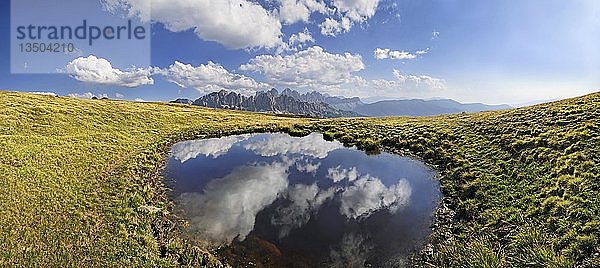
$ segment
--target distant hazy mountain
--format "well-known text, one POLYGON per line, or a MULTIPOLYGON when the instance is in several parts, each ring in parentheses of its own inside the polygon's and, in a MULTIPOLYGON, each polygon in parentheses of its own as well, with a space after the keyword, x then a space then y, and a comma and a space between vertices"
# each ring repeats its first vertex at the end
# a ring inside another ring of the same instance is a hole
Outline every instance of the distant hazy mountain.
POLYGON ((487 105, 479 103, 475 103, 463 104, 453 100, 448 99, 432 100, 411 99, 409 100, 389 100, 366 104, 356 107, 353 111, 366 116, 427 116, 445 114, 452 114, 466 112, 477 112, 491 110, 509 109, 511 107, 507 105, 487 105))
POLYGON ((302 101, 309 102, 322 102, 328 104, 336 109, 348 111, 352 111, 358 106, 365 105, 358 97, 351 98, 337 97, 333 97, 329 95, 320 93, 316 91, 308 92, 310 93, 301 94, 294 90, 287 88, 280 94, 289 96, 302 101))
POLYGON ((466 112, 475 112, 491 110, 509 109, 511 107, 507 105, 487 105, 479 103, 471 103, 465 104, 449 99, 423 100, 419 99, 401 100, 390 100, 377 102, 368 104, 364 103, 357 97, 352 98, 334 97, 314 91, 309 93, 301 94, 293 90, 286 89, 280 94, 290 96, 303 101, 310 102, 324 102, 335 108, 342 110, 351 111, 364 116, 425 116, 466 112))
POLYGON ((214 108, 228 109, 261 112, 266 112, 282 114, 294 114, 318 117, 347 117, 356 116, 355 112, 340 110, 335 108, 323 102, 312 102, 302 101, 300 97, 291 96, 292 92, 290 91, 285 94, 279 94, 277 90, 273 89, 265 92, 259 92, 254 96, 246 96, 233 92, 229 92, 224 90, 206 95, 194 101, 192 105, 214 108))
POLYGON ((364 103, 357 97, 352 98, 336 97, 314 91, 302 94, 294 90, 286 89, 279 93, 275 88, 268 91, 259 92, 254 96, 247 97, 237 93, 223 90, 206 95, 194 101, 186 99, 178 99, 172 102, 215 108, 274 113, 304 115, 318 117, 342 117, 365 116, 373 117, 386 116, 424 116, 493 110, 510 109, 509 105, 489 105, 478 103, 469 103, 465 104, 449 99, 424 100, 420 99, 394 100, 379 101, 374 103, 364 103))
POLYGON ((170 102, 171 103, 187 104, 189 105, 193 104, 193 101, 192 100, 180 98, 170 102))

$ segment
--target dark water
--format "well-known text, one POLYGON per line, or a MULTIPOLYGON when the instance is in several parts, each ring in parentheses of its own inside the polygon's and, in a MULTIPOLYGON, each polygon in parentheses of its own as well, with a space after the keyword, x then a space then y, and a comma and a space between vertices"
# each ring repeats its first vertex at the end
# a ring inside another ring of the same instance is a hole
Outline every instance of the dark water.
POLYGON ((172 181, 173 197, 189 223, 185 234, 206 246, 211 246, 233 266, 283 266, 312 267, 317 266, 362 267, 371 265, 375 267, 402 267, 410 253, 419 248, 428 234, 434 211, 441 196, 438 183, 432 170, 419 161, 385 153, 373 156, 352 148, 344 148, 341 143, 324 141, 318 132, 301 138, 276 133, 233 136, 216 139, 188 141, 173 145, 165 176, 172 181))

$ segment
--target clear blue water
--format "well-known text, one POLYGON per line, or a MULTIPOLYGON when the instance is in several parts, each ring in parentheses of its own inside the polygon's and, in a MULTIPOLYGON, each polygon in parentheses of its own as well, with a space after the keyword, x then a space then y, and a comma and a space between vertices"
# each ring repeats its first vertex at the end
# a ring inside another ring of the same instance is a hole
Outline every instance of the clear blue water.
POLYGON ((266 266, 329 266, 362 267, 368 264, 378 267, 385 267, 405 263, 408 255, 421 247, 430 231, 434 211, 441 197, 436 173, 426 165, 414 159, 390 154, 368 155, 354 148, 345 148, 340 142, 326 142, 318 132, 301 138, 278 133, 234 136, 182 142, 173 146, 166 170, 166 178, 171 182, 172 194, 178 208, 189 223, 185 230, 186 235, 204 246, 214 248, 232 264, 244 265, 248 263, 266 266))

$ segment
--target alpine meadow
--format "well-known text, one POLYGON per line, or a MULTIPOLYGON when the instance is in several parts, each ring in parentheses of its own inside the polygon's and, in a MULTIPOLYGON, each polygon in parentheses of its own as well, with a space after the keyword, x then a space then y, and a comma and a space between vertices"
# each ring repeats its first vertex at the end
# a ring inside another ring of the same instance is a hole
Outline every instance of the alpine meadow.
POLYGON ((195 267, 218 268, 596 268, 600 265, 600 0, 531 0, 525 1, 421 0, 0 0, 0 267, 195 267))
POLYGON ((599 265, 600 202, 598 198, 600 166, 600 93, 577 98, 513 110, 429 117, 404 117, 373 119, 305 119, 168 104, 101 100, 86 100, 8 92, 1 92, 2 143, 0 240, 4 248, 0 260, 3 266, 139 266, 216 265, 220 262, 205 250, 186 243, 178 234, 184 220, 169 213, 173 205, 161 180, 161 171, 170 144, 187 139, 260 132, 285 132, 300 136, 319 130, 326 139, 335 139, 373 153, 380 150, 417 157, 439 170, 444 200, 439 208, 430 241, 431 250, 416 253, 415 263, 422 266, 433 265, 445 267, 520 267, 533 265, 543 267, 595 267, 599 265))

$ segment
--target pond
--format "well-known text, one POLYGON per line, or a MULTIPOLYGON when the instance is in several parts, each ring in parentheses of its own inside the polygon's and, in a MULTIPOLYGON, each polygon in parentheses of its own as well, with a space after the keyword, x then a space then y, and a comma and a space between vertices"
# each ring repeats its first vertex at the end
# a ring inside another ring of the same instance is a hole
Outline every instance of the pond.
POLYGON ((325 141, 320 133, 313 133, 305 137, 294 137, 281 133, 270 133, 232 136, 220 138, 187 141, 175 144, 172 148, 165 173, 177 207, 189 224, 184 231, 186 236, 216 251, 219 256, 235 267, 253 265, 265 267, 336 267, 402 267, 409 255, 422 247, 429 233, 434 212, 441 197, 440 188, 434 171, 423 163, 411 158, 385 153, 370 156, 354 148, 346 148, 341 143, 325 141))

